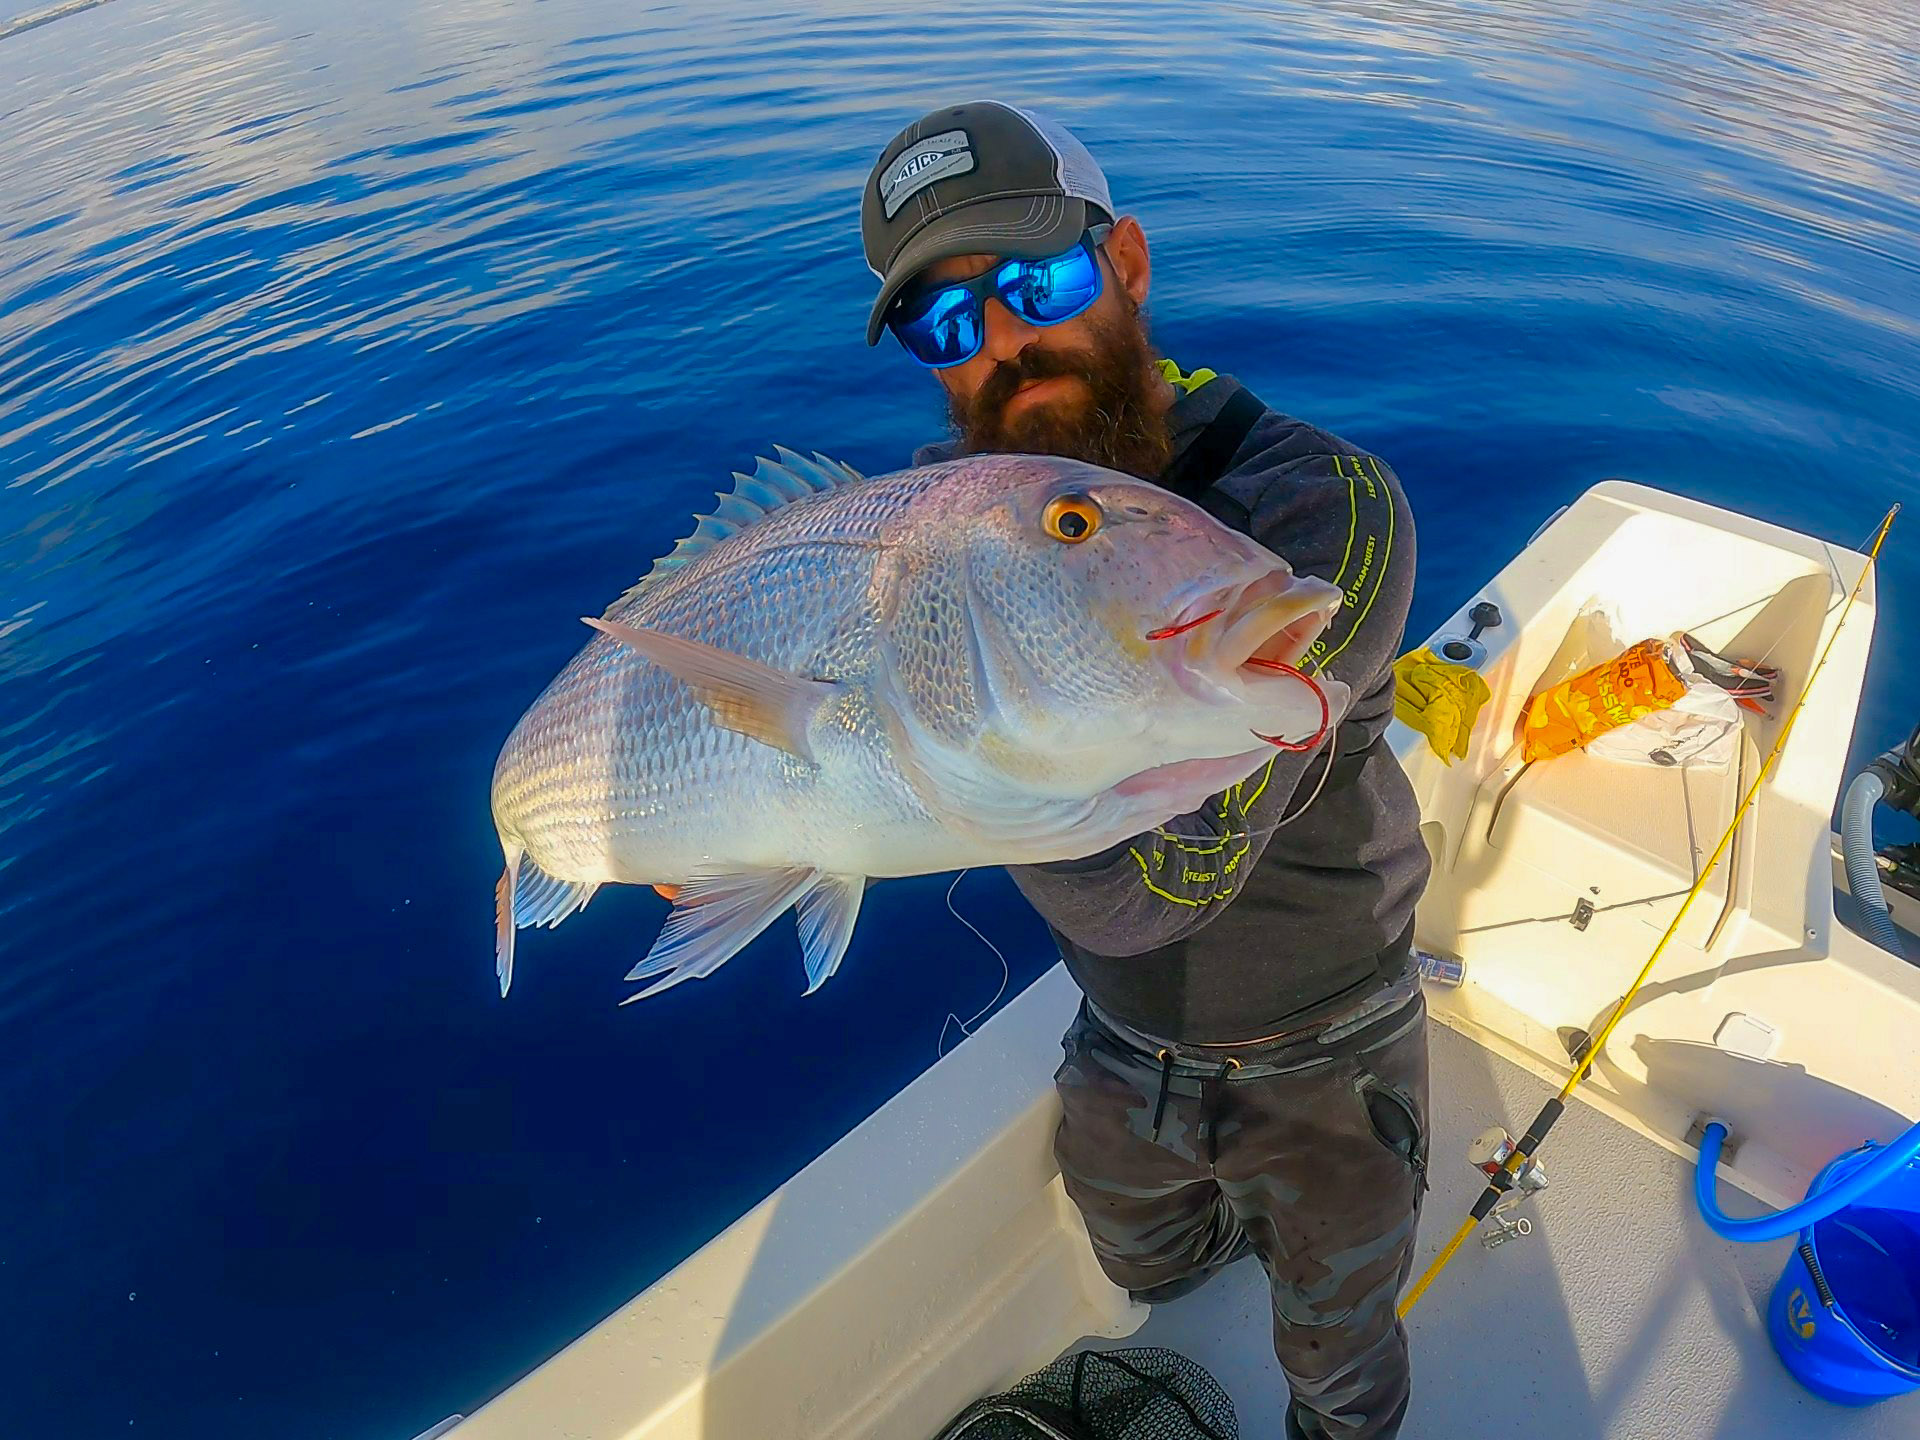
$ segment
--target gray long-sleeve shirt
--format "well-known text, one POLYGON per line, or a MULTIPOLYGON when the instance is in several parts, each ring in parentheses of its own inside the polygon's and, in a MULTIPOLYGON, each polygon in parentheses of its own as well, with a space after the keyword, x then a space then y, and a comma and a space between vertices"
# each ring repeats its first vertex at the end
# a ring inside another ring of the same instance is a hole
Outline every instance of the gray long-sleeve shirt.
MULTIPOLYGON (((1243 440, 1220 478, 1198 502, 1218 519, 1274 550, 1298 572, 1329 579, 1345 593, 1344 605, 1302 666, 1346 683, 1352 698, 1334 734, 1338 750, 1276 754, 1264 769, 1201 807, 1092 857, 1054 864, 1008 867, 1017 886, 1049 924, 1072 975, 1099 1009, 1144 1035, 1186 1043, 1227 1043, 1291 1030, 1357 1001, 1398 972, 1428 865, 1412 789, 1392 753, 1378 740, 1392 714, 1393 674, 1411 596, 1415 555, 1413 519, 1396 476, 1374 457, 1325 432, 1269 408, 1243 440)), ((1181 392, 1171 413, 1176 457, 1201 433, 1239 383, 1221 376, 1181 392)), ((916 465, 950 457, 954 445, 922 446, 916 465)))

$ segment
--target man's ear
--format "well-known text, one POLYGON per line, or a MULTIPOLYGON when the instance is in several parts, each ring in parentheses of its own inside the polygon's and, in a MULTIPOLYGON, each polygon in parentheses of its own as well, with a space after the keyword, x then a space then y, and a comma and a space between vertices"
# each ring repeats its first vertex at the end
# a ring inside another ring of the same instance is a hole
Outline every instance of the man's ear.
POLYGON ((1136 306, 1145 304, 1150 287, 1151 261, 1147 239, 1137 220, 1130 215, 1120 217, 1115 223, 1103 246, 1116 275, 1136 306))

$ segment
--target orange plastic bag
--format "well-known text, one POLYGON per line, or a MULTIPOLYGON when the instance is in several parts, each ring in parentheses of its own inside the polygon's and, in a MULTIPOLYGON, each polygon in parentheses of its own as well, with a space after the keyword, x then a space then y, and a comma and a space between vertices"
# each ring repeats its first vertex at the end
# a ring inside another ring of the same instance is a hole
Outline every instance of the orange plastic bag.
POLYGON ((1526 762, 1555 757, 1585 746, 1599 736, 1653 712, 1669 708, 1687 692, 1687 682, 1668 659, 1666 640, 1651 638, 1528 699, 1519 727, 1526 762))

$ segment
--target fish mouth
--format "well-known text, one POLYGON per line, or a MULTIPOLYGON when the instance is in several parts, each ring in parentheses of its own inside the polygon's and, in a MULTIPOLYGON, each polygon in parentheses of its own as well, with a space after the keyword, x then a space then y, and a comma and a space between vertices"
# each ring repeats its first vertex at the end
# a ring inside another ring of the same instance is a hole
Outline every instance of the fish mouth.
POLYGON ((1174 657, 1176 671, 1231 688, 1275 678, 1276 673, 1296 668, 1337 613, 1343 598, 1340 591, 1328 582, 1281 568, 1234 590, 1216 589, 1188 604, 1172 624, 1149 633, 1148 640, 1168 641, 1180 637, 1174 657))
POLYGON ((1223 629, 1215 641, 1217 665, 1243 673, 1255 662, 1293 666, 1303 659, 1337 612, 1342 598, 1338 590, 1325 581, 1281 571, 1261 578, 1244 588, 1221 618, 1223 629))

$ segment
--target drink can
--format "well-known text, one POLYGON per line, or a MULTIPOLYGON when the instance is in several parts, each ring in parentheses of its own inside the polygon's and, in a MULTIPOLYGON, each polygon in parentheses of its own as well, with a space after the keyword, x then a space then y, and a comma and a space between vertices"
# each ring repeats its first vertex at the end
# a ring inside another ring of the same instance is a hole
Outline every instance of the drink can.
POLYGON ((1441 956, 1417 948, 1414 952, 1420 975, 1423 979, 1444 987, 1457 987, 1464 982, 1464 961, 1459 957, 1441 956))

